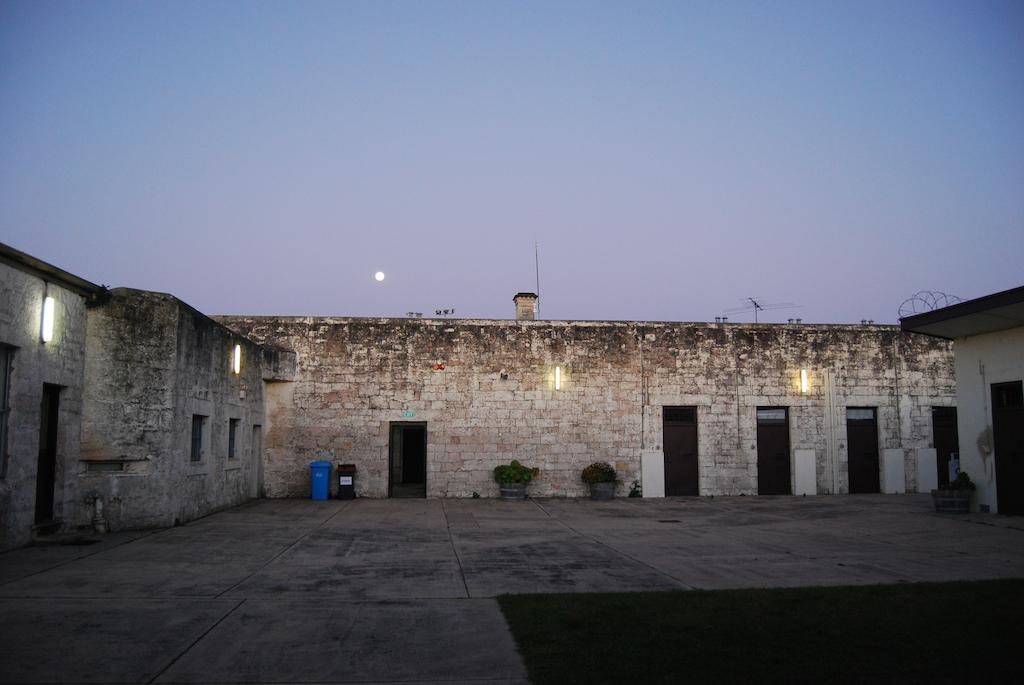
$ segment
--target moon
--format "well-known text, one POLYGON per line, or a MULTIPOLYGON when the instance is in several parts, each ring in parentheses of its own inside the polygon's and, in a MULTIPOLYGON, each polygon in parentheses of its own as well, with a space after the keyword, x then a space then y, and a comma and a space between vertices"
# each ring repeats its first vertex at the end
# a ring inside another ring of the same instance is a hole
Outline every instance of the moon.
POLYGON ((385 275, 383 271, 379 271, 374 274, 374 276, 375 280, 379 282, 383 281, 385 279, 385 275))

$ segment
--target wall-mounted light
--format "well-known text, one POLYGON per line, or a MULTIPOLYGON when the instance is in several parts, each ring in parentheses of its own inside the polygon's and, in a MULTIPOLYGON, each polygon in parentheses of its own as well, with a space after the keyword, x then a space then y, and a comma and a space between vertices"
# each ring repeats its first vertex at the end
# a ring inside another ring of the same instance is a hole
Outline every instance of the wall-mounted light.
POLYGON ((47 295, 44 296, 41 321, 41 329, 40 333, 42 342, 50 342, 53 338, 55 314, 55 301, 53 297, 47 295))
POLYGON ((561 390, 561 367, 556 365, 555 372, 555 390, 561 390))
POLYGON ((808 374, 806 369, 801 369, 800 374, 800 387, 801 393, 805 394, 809 392, 809 385, 808 374))
POLYGON ((241 347, 239 344, 235 344, 233 350, 232 363, 232 367, 233 371, 236 375, 240 374, 241 360, 241 347))

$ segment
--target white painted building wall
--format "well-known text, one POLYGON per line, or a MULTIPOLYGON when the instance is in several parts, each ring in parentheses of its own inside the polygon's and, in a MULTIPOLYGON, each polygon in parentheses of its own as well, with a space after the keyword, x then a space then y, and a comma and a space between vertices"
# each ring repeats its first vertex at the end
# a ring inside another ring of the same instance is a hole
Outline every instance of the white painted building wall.
POLYGON ((957 384, 958 423, 961 469, 969 474, 977 486, 976 498, 972 503, 972 508, 997 512, 995 466, 992 433, 991 384, 1024 380, 1024 326, 1013 329, 955 340, 955 369, 957 384))

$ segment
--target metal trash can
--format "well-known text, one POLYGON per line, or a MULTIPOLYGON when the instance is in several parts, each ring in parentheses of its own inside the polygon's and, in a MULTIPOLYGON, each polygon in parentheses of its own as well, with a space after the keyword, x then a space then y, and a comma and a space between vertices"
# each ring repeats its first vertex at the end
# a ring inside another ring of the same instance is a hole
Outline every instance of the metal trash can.
POLYGON ((337 464, 338 484, 337 499, 355 499, 354 485, 356 472, 356 466, 353 464, 337 464))
POLYGON ((332 469, 332 464, 328 461, 315 461, 310 464, 311 472, 311 499, 316 500, 328 500, 330 488, 330 473, 332 469))

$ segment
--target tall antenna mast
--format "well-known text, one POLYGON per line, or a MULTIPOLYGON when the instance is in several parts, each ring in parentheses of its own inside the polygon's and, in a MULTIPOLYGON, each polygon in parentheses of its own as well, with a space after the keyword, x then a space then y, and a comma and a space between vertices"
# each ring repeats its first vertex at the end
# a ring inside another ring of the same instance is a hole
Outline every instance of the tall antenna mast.
POLYGON ((754 313, 755 323, 758 323, 758 311, 763 310, 763 306, 757 302, 754 298, 749 297, 747 298, 752 304, 754 309, 754 313))
POLYGON ((539 244, 535 240, 535 269, 537 297, 537 303, 536 307, 537 311, 537 318, 540 319, 540 296, 539 273, 539 244))

